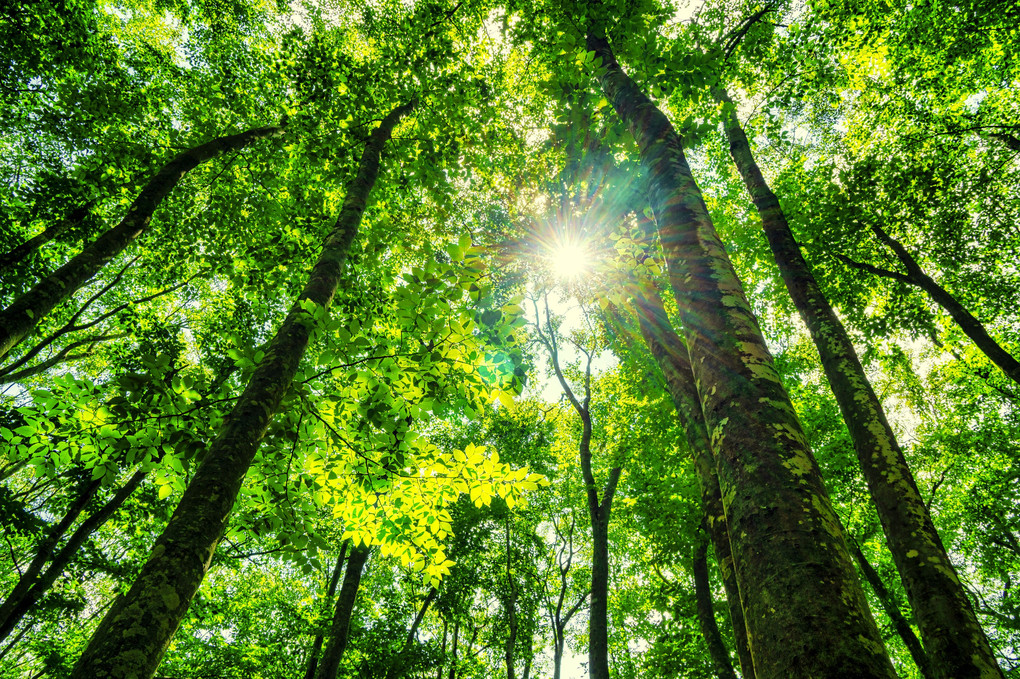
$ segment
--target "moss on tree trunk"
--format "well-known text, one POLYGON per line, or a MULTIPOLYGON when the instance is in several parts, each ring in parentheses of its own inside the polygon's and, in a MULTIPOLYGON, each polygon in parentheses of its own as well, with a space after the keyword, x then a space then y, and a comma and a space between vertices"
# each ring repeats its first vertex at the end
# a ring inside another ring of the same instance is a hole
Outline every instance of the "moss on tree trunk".
POLYGON ((358 231, 368 197, 378 175, 382 148, 400 118, 410 110, 411 103, 395 108, 372 133, 362 155, 357 176, 351 184, 339 216, 299 298, 292 307, 216 439, 212 443, 167 526, 128 593, 114 604, 93 636, 71 674, 74 679, 151 678, 211 563, 212 555, 225 530, 239 490, 266 431, 292 381, 306 349, 314 322, 308 307, 329 308, 350 247, 358 231))
POLYGON ((621 69, 605 39, 590 32, 586 47, 598 57, 601 89, 637 140, 649 178, 651 201, 678 305, 716 464, 756 675, 759 679, 798 677, 891 678, 895 675, 866 601, 815 461, 746 298, 693 179, 679 139, 668 120, 621 69))

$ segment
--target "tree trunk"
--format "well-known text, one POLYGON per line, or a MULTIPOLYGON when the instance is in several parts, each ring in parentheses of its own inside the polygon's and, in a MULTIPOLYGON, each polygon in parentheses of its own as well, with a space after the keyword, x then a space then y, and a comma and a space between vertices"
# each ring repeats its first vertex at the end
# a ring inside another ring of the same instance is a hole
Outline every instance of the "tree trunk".
POLYGON ((316 679, 335 679, 348 641, 349 625, 356 600, 365 563, 371 550, 368 546, 362 545, 352 548, 348 561, 341 590, 337 602, 333 619, 331 624, 329 640, 326 644, 315 675, 316 679))
POLYGON ((0 271, 13 267, 39 248, 79 223, 88 215, 95 201, 91 201, 75 209, 67 216, 56 223, 48 227, 42 232, 22 243, 0 257, 0 271))
POLYGON ((701 403, 714 454, 755 671, 759 679, 798 677, 896 677, 850 559, 839 523, 821 481, 819 470, 732 266, 711 221, 676 134, 668 120, 621 69, 605 39, 589 33, 587 47, 596 54, 602 90, 637 140, 650 182, 650 194, 673 289, 676 294, 701 403))
POLYGON ((145 476, 144 472, 138 471, 120 488, 106 504, 87 518, 74 532, 63 547, 50 560, 50 553, 55 543, 49 545, 47 549, 41 549, 11 595, 0 607, 0 640, 4 639, 50 588, 90 536, 101 527, 136 489, 145 476), (48 563, 45 572, 41 568, 48 563))
POLYGON ((707 536, 698 538, 695 547, 692 569, 694 579, 697 616, 700 628, 714 665, 716 674, 721 679, 737 679, 715 618, 707 560, 707 536))
POLYGON ((854 557, 863 575, 868 582, 886 613, 889 617, 924 679, 934 679, 935 675, 931 667, 930 661, 919 640, 878 574, 865 557, 859 546, 851 541, 850 546, 854 557))
POLYGON ((517 600, 517 589, 511 569, 510 519, 508 515, 505 524, 505 546, 506 554, 505 571, 507 578, 507 585, 510 591, 506 607, 508 625, 509 631, 504 650, 507 679, 515 679, 515 647, 518 635, 517 600))
MULTIPOLYGON (((349 540, 345 540, 342 544, 334 569, 329 581, 325 598, 327 602, 332 602, 338 585, 345 561, 347 551, 349 544, 349 540)), ((320 653, 324 639, 324 635, 321 630, 315 637, 310 651, 305 675, 305 679, 314 679, 320 653)))
POLYGON ((948 291, 927 275, 914 258, 901 243, 879 226, 872 224, 871 229, 883 244, 892 250, 906 270, 906 274, 887 270, 869 265, 856 262, 843 256, 838 256, 842 261, 862 270, 909 284, 919 288, 925 292, 948 313, 961 329, 990 360, 1012 380, 1020 385, 1020 362, 993 339, 980 321, 976 318, 948 291))
POLYGON ((386 675, 387 679, 397 679, 403 672, 402 663, 415 641, 415 637, 420 626, 429 608, 434 601, 438 593, 438 588, 432 587, 426 597, 413 622, 409 629, 403 645, 395 657, 388 670, 386 675))
POLYGON ((151 677, 208 569, 214 551, 221 538, 242 483, 268 427, 292 381, 307 346, 314 323, 312 309, 328 309, 337 288, 350 245, 355 239, 369 194, 378 176, 381 150, 400 118, 412 108, 410 103, 394 109, 372 133, 362 155, 357 176, 349 188, 343 207, 303 290, 272 341, 264 357, 195 474, 168 525, 129 592, 106 615, 72 673, 73 679, 151 677))
POLYGON ((635 303, 640 330, 650 352, 660 368, 687 439, 687 444, 694 460, 707 532, 712 541, 725 590, 737 654, 744 679, 754 679, 755 675, 733 562, 730 540, 713 456, 686 346, 674 330, 666 313, 657 290, 650 284, 644 284, 635 298, 635 303))
POLYGON ((1003 676, 964 589, 943 546, 879 400, 871 386, 845 329, 825 298, 800 251, 778 199, 764 180, 726 93, 716 89, 716 98, 731 105, 725 123, 731 154, 760 215, 765 232, 789 292, 807 326, 821 358, 821 362, 853 441, 855 450, 930 657, 939 677, 958 679, 1003 676))
POLYGON ((460 625, 459 620, 455 621, 452 642, 452 656, 451 663, 448 675, 448 679, 456 679, 457 673, 457 666, 458 640, 460 625))
POLYGON ((199 165, 223 153, 240 149, 257 140, 281 134, 282 128, 274 126, 254 129, 235 135, 220 137, 179 154, 164 166, 145 186, 128 210, 127 216, 115 227, 107 231, 75 257, 41 281, 0 313, 0 359, 33 330, 37 323, 59 304, 68 299, 146 230, 155 210, 185 174, 199 165))

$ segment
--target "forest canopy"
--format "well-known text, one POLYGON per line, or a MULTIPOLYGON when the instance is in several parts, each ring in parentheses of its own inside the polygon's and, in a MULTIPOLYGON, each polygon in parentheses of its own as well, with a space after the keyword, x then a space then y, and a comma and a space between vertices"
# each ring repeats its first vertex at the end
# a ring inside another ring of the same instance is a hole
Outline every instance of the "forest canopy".
POLYGON ((0 6, 0 644, 0 679, 284 678, 780 678, 1020 679, 1020 673, 1020 372, 1020 7, 990 0, 594 0, 43 0, 0 6))

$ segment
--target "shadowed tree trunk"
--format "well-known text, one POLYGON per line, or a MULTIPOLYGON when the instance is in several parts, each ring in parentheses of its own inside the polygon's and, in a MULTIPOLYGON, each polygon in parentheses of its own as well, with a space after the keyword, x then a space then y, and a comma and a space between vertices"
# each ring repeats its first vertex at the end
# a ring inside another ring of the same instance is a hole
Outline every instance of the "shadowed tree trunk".
POLYGON ((872 225, 871 230, 885 246, 891 249, 906 269, 906 274, 854 261, 843 255, 836 255, 841 261, 860 270, 895 280, 920 288, 945 310, 963 331, 988 358, 1013 381, 1020 384, 1020 362, 992 338, 982 323, 968 311, 959 300, 924 272, 916 260, 899 241, 892 237, 880 226, 872 225))
POLYGON ((325 646, 315 674, 315 679, 336 679, 339 665, 348 642, 350 621, 356 601, 364 566, 371 550, 369 546, 361 545, 351 549, 344 576, 343 584, 339 595, 329 633, 329 639, 325 646))
POLYGON ((869 382, 846 330, 825 298, 800 250, 777 198, 768 185, 755 161, 728 94, 718 88, 714 95, 729 109, 724 122, 732 156, 761 218, 763 227, 789 293, 805 322, 821 358, 822 366, 853 440, 856 453, 916 619, 937 676, 946 679, 1003 677, 991 648, 943 546, 879 400, 869 382))
POLYGON ((862 573, 874 592, 880 603, 890 619, 922 675, 926 679, 932 679, 936 676, 932 670, 930 661, 921 644, 907 620, 894 600, 879 575, 868 561, 859 547, 854 541, 849 544, 854 557, 862 573))
POLYGON ((651 354, 660 368, 686 436, 688 447, 694 459, 706 529, 713 544, 725 589, 737 653, 744 679, 755 679, 754 671, 733 563, 729 535, 711 448, 686 346, 672 327, 658 292, 652 283, 645 283, 634 297, 634 301, 641 334, 651 354))
POLYGON ((408 632, 403 645, 392 661, 386 675, 387 679, 396 679, 403 674, 403 663, 412 646, 414 645, 417 632, 428 610, 438 595, 438 588, 431 587, 408 632))
MULTIPOLYGON (((343 568, 346 559, 346 555, 349 544, 349 540, 345 540, 342 545, 332 574, 329 581, 325 599, 329 602, 333 601, 343 568)), ((316 636, 313 642, 310 652, 304 679, 314 679, 320 653, 324 639, 324 633, 320 631, 316 636)))
POLYGON ((199 165, 225 153, 243 148, 260 139, 282 133, 282 127, 273 126, 249 130, 239 134, 220 137, 179 154, 159 170, 142 189, 120 224, 104 233, 75 257, 41 281, 0 313, 0 359, 33 330, 37 323, 58 305, 69 298, 146 230, 156 209, 185 174, 199 165))
POLYGON ((152 676, 209 567, 213 553, 226 528, 229 517, 243 481, 267 429, 291 383, 307 347, 314 324, 313 311, 330 307, 351 245, 355 239, 370 192, 379 173, 381 151, 399 120, 413 107, 411 102, 392 110, 372 133, 363 153, 357 175, 349 187, 340 213, 302 292, 269 345, 267 351, 185 491, 177 509, 128 593, 109 610, 71 674, 74 679, 143 678, 152 676))
POLYGON ((19 264, 22 260, 48 242, 80 223, 89 213, 95 201, 91 201, 75 209, 64 218, 48 227, 42 232, 22 243, 0 257, 0 271, 19 264))
MULTIPOLYGON (((63 546, 54 555, 52 551, 60 537, 70 525, 64 526, 54 538, 44 543, 10 595, 0 606, 0 640, 5 639, 21 620, 50 588, 91 535, 102 526, 137 488, 146 475, 139 470, 100 508, 83 521, 63 546)), ((95 491, 87 494, 89 499, 95 491)), ((68 520, 66 515, 62 524, 68 520)))
POLYGON ((821 480, 819 470, 732 266, 711 221, 676 134, 668 120, 621 69, 604 37, 591 31, 586 48, 595 53, 601 88, 636 140, 649 178, 651 201, 683 327, 716 464, 740 594, 756 676, 760 679, 796 677, 847 677, 892 679, 896 677, 866 602, 836 516, 821 480))
POLYGON ((695 547, 692 566, 695 588, 696 609, 699 625, 714 665, 716 674, 721 679, 737 679, 728 654, 715 618, 707 560, 707 531, 703 538, 699 535, 695 547))

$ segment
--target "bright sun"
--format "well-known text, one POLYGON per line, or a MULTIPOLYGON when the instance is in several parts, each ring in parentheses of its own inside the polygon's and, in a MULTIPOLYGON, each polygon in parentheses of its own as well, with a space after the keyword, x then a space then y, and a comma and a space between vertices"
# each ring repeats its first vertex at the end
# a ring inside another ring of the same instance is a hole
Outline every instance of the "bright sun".
POLYGON ((565 242, 560 244, 553 249, 549 259, 552 270, 556 277, 566 281, 575 280, 587 272, 590 262, 590 256, 587 249, 576 243, 565 242))

